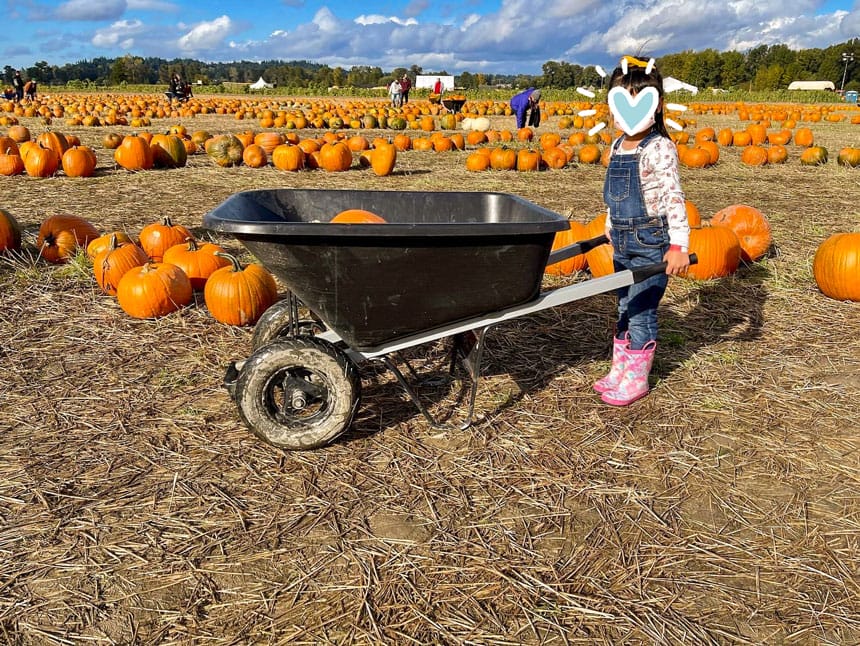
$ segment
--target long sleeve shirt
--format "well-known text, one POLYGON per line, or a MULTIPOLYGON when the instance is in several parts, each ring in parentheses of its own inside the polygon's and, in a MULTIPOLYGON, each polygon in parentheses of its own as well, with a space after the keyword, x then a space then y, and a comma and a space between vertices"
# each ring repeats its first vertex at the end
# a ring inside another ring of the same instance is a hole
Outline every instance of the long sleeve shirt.
MULTIPOLYGON (((666 217, 670 244, 688 247, 690 229, 686 209, 686 200, 681 186, 677 150, 674 143, 666 137, 656 137, 640 151, 639 171, 644 203, 648 216, 655 217, 665 213, 666 217)), ((636 151, 626 151, 618 147, 614 154, 632 154, 636 151)), ((607 213, 607 229, 611 229, 611 213, 607 213)))

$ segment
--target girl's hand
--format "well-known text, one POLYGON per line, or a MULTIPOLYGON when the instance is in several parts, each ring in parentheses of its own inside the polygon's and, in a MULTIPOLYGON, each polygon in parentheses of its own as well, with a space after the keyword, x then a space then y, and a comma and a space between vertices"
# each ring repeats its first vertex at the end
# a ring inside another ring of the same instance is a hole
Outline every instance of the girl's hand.
POLYGON ((683 275, 687 270, 690 264, 688 253, 680 250, 669 250, 664 256, 663 260, 667 263, 666 274, 672 276, 676 276, 683 275))

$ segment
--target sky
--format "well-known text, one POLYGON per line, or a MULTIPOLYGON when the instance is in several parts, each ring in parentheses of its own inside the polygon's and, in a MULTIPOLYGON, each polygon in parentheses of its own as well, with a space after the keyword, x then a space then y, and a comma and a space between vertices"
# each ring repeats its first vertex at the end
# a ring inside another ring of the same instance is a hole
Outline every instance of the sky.
POLYGON ((412 0, 407 2, 336 0, 245 0, 237 3, 218 0, 67 0, 62 2, 7 0, 0 52, 0 67, 27 68, 39 61, 60 65, 103 56, 113 58, 125 55, 196 59, 209 62, 245 60, 305 60, 348 69, 355 65, 379 66, 385 73, 397 67, 420 66, 425 72, 525 74, 540 74, 543 63, 553 61, 612 67, 624 53, 657 56, 688 50, 744 51, 758 45, 783 44, 795 49, 823 47, 860 37, 860 0, 732 0, 724 3, 711 0, 412 0))

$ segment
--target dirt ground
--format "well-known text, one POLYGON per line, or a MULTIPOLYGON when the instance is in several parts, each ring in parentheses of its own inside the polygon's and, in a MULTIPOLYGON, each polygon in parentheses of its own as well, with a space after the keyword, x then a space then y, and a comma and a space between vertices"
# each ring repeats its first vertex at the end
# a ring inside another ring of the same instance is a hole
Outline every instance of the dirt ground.
MULTIPOLYGON (((766 258, 725 279, 705 282, 673 280, 661 309, 660 344, 649 397, 625 409, 607 407, 590 386, 607 369, 614 300, 603 294, 501 325, 489 333, 475 425, 463 432, 432 429, 387 372, 373 365, 361 365, 363 400, 352 429, 327 448, 286 452, 262 442, 245 428, 221 383, 227 363, 251 353, 251 329, 225 327, 209 317, 200 295, 193 306, 156 321, 133 320, 98 290, 85 261, 52 267, 26 254, 0 260, 0 640, 9 644, 847 644, 860 642, 860 412, 859 304, 829 300, 816 289, 810 266, 817 245, 832 233, 860 228, 860 170, 838 167, 834 160, 839 147, 859 144, 860 126, 821 123, 813 128, 833 157, 825 167, 802 167, 794 145, 787 165, 749 169, 739 163, 739 151, 725 148, 717 167, 682 171, 685 190, 706 218, 729 204, 748 203, 766 213, 774 229, 774 247, 766 258)), ((602 211, 602 166, 573 166, 560 171, 467 173, 464 152, 400 154, 394 176, 380 178, 359 167, 340 173, 217 168, 205 155, 193 156, 185 168, 131 173, 116 169, 101 141, 105 128, 57 127, 97 146, 99 169, 93 179, 0 177, 0 204, 21 222, 31 252, 40 220, 57 212, 83 215, 103 230, 122 229, 133 234, 164 215, 250 259, 237 242, 202 229, 202 216, 235 192, 256 188, 309 187, 355 189, 507 191, 584 222, 602 211)), ((421 382, 434 411, 458 419, 462 383, 421 382)), ((436 378, 445 367, 445 343, 409 352, 412 363, 436 378)), ((182 123, 217 134, 257 126, 222 116, 196 117, 182 123)), ((735 117, 700 117, 699 124, 739 126, 735 117)), ((178 120, 166 118, 148 129, 162 132, 178 120)), ((546 280, 548 288, 583 278, 546 280)), ((431 281, 435 267, 414 267, 431 281)), ((24 121, 35 134, 43 128, 36 119, 24 121)))

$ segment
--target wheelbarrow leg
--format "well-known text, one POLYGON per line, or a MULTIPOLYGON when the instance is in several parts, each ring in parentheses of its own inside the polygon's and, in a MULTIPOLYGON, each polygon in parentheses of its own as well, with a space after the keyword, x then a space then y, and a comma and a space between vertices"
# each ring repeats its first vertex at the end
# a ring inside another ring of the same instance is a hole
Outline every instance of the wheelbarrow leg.
POLYGON ((470 427, 474 420, 474 413, 476 397, 480 375, 485 335, 489 326, 455 336, 455 345, 452 354, 452 362, 461 356, 464 365, 471 378, 468 407, 465 420, 460 425, 450 424, 445 424, 432 416, 395 363, 386 355, 374 358, 374 360, 382 362, 395 376, 409 398, 415 405, 432 428, 439 430, 464 430, 470 427))

